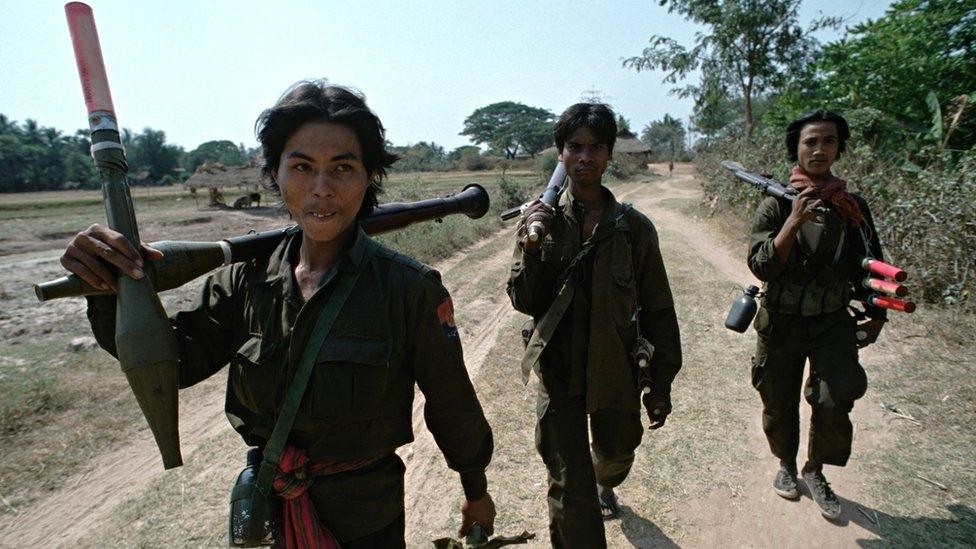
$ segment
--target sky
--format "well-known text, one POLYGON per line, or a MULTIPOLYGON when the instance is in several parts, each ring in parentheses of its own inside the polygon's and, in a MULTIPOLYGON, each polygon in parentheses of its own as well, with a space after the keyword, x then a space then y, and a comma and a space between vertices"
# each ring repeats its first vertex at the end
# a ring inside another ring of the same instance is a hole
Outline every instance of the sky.
MULTIPOLYGON (((91 0, 119 124, 137 131, 148 126, 166 132, 167 141, 191 150, 205 141, 225 139, 255 147, 254 122, 260 111, 271 106, 292 83, 306 78, 322 78, 360 90, 387 128, 387 139, 399 146, 430 140, 450 149, 470 143, 460 133, 464 119, 476 109, 498 101, 515 101, 559 113, 594 89, 638 130, 667 114, 688 121, 693 101, 672 96, 660 70, 640 73, 621 67, 622 59, 640 54, 652 34, 666 35, 689 47, 702 28, 659 6, 657 0, 581 1, 352 1, 277 0, 273 2, 182 0, 155 1, 91 0)), ((0 113, 22 124, 27 117, 70 134, 88 124, 61 1, 43 0, 0 0, 0 113)), ((822 0, 803 3, 800 14, 804 24, 821 14, 844 16, 850 25, 883 16, 889 0, 822 0)), ((822 42, 836 39, 842 33, 830 31, 816 35, 822 42)))

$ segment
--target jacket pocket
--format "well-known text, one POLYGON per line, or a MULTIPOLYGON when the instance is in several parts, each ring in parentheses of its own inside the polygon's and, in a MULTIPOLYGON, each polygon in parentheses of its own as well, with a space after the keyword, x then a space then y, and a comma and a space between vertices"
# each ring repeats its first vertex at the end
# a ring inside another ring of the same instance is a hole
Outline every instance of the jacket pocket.
POLYGON ((633 271, 629 266, 625 268, 619 268, 612 271, 611 315, 617 327, 627 327, 633 324, 635 319, 634 314, 636 310, 637 296, 636 284, 633 271))
POLYGON ((281 366, 279 347, 276 341, 263 338, 259 335, 252 335, 238 350, 233 358, 230 382, 233 393, 246 408, 256 413, 273 414, 275 410, 275 401, 277 386, 277 376, 281 366))
POLYGON ((392 352, 392 344, 387 338, 344 334, 338 334, 329 337, 323 344, 318 354, 308 393, 309 411, 311 417, 319 419, 346 422, 357 422, 371 420, 380 416, 387 382, 389 362, 392 352))

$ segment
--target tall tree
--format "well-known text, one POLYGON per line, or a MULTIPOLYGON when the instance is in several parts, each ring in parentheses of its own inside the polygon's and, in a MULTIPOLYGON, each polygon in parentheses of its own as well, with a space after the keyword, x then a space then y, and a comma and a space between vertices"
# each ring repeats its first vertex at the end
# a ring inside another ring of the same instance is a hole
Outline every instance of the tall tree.
POLYGON ((181 160, 181 165, 187 172, 192 173, 201 165, 206 162, 218 162, 226 166, 234 166, 246 164, 250 159, 243 145, 236 145, 228 140, 213 140, 201 144, 195 149, 184 155, 181 160))
POLYGON ((651 148, 659 159, 672 161, 683 156, 685 152, 685 128, 680 120, 665 114, 663 119, 653 121, 644 127, 641 134, 641 140, 651 148))
MULTIPOLYGON (((929 92, 935 92, 940 104, 939 112, 955 112, 962 96, 976 93, 976 0, 901 0, 893 4, 882 18, 854 26, 843 39, 825 46, 819 72, 824 76, 817 87, 825 93, 828 101, 846 107, 873 107, 915 132, 927 130, 931 125, 932 111, 926 100, 929 92)), ((949 146, 966 150, 976 144, 976 116, 963 114, 959 121, 960 128, 950 137, 949 146)))
POLYGON ((459 134, 467 136, 475 143, 486 145, 496 151, 503 152, 507 158, 514 159, 520 149, 532 155, 548 146, 552 137, 541 137, 551 130, 555 115, 550 111, 525 105, 517 102, 506 101, 488 105, 476 110, 465 119, 463 131, 459 134))
POLYGON ((164 131, 145 128, 142 133, 133 136, 131 140, 132 144, 127 151, 127 156, 135 172, 146 170, 151 180, 158 182, 168 175, 172 175, 173 170, 179 166, 179 160, 183 152, 182 147, 167 144, 164 131))
POLYGON ((671 90, 680 97, 695 97, 697 101, 707 97, 706 92, 714 96, 717 89, 732 86, 742 98, 742 104, 745 136, 750 138, 755 125, 752 101, 755 96, 779 85, 811 60, 817 44, 808 34, 820 28, 839 26, 840 18, 823 17, 814 21, 806 31, 800 28, 797 12, 801 0, 661 0, 661 5, 668 5, 668 10, 707 27, 709 31, 697 34, 694 46, 690 50, 669 37, 654 34, 641 55, 624 59, 623 65, 639 71, 658 69, 667 72, 663 82, 676 84, 694 70, 701 69, 702 81, 698 84, 671 90))

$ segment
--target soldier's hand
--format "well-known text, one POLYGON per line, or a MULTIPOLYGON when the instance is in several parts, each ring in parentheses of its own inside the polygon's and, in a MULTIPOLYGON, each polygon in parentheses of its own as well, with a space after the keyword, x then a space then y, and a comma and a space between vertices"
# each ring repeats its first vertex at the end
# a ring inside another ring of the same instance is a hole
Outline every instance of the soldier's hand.
POLYGON ((666 396, 651 393, 649 388, 644 388, 642 396, 642 401, 651 423, 649 429, 654 430, 662 427, 665 423, 667 416, 671 413, 672 409, 670 398, 666 396))
POLYGON ((528 204, 522 211, 523 222, 527 232, 527 236, 523 242, 523 249, 528 253, 533 254, 537 251, 541 241, 541 235, 548 234, 555 211, 553 207, 537 199, 528 204), (532 235, 538 235, 539 237, 533 240, 532 235))
MULTIPOLYGON (((118 271, 136 279, 144 277, 142 254, 132 246, 122 234, 99 224, 94 224, 74 236, 60 259, 61 265, 95 288, 117 290, 118 271)), ((162 259, 163 253, 145 244, 141 244, 142 251, 147 259, 162 259)))
POLYGON ((490 494, 486 493, 481 499, 474 501, 466 501, 461 504, 462 522, 458 532, 461 537, 468 535, 471 531, 474 523, 480 524, 484 529, 486 534, 490 536, 494 530, 494 521, 496 512, 494 504, 490 494))
POLYGON ((884 325, 885 320, 877 319, 872 319, 857 325, 856 330, 857 347, 862 348, 875 342, 877 339, 884 325))
POLYGON ((795 196, 792 206, 790 217, 792 222, 797 226, 817 218, 820 214, 814 209, 822 205, 822 201, 817 197, 818 189, 812 186, 807 188, 795 196))

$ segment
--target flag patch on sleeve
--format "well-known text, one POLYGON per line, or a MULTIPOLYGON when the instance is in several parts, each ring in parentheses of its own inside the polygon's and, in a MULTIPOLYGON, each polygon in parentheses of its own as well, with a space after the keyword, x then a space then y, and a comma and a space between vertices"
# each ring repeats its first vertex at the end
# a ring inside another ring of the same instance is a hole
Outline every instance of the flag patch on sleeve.
POLYGON ((437 314, 439 322, 445 334, 449 338, 458 338, 458 332, 455 323, 452 299, 450 297, 446 297, 442 303, 437 308, 437 314))

